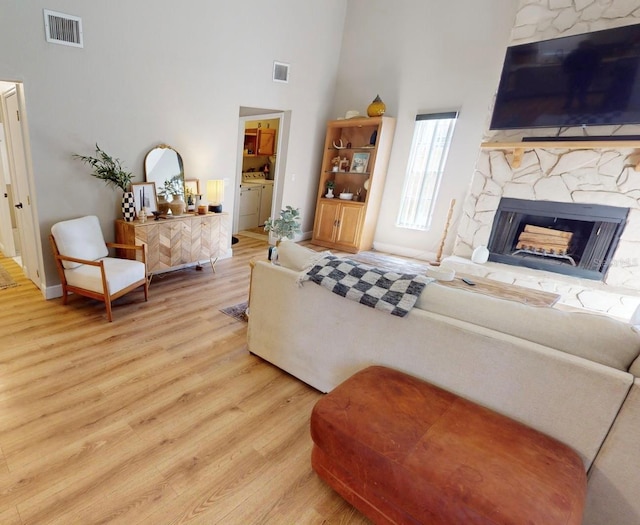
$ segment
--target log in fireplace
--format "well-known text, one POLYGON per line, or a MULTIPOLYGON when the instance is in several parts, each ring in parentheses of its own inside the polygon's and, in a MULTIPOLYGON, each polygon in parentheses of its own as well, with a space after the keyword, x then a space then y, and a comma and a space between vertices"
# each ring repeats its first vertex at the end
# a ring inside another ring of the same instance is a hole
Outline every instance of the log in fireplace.
POLYGON ((596 280, 603 280, 608 268, 627 220, 629 209, 606 205, 567 203, 548 201, 534 201, 502 197, 494 219, 488 247, 490 253, 489 260, 497 262, 596 280))

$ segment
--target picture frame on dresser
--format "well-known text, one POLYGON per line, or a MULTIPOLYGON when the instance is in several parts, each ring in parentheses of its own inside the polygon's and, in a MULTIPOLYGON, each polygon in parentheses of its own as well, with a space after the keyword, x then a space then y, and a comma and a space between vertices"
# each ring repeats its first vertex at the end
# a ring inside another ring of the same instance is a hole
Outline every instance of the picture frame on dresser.
POLYGON ((185 191, 190 191, 192 195, 201 195, 200 190, 199 183, 199 179, 185 179, 184 183, 185 185, 185 191))
POLYGON ((131 187, 134 197, 134 202, 136 214, 138 214, 143 207, 147 208, 147 212, 150 213, 158 211, 158 207, 156 191, 156 187, 154 182, 146 182, 142 183, 132 183, 131 187))

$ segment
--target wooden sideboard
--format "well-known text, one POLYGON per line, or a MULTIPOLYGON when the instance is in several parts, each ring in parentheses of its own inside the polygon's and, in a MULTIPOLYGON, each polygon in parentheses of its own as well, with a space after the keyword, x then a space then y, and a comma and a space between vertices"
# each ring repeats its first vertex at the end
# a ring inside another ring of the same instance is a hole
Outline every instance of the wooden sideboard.
MULTIPOLYGON (((115 226, 116 242, 128 244, 145 244, 147 248, 147 265, 149 273, 159 273, 206 261, 214 261, 225 254, 231 245, 231 232, 229 213, 210 213, 205 215, 189 215, 168 219, 127 222, 121 219, 116 221, 115 226)), ((136 256, 134 250, 122 250, 121 256, 132 258, 136 256)))

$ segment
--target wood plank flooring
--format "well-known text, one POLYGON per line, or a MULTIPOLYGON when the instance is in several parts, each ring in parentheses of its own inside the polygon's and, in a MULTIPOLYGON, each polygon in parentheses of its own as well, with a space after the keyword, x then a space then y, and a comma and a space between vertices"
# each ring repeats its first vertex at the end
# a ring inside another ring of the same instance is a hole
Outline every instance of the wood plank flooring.
POLYGON ((310 468, 309 414, 320 393, 246 351, 246 325, 218 311, 248 298, 249 258, 266 256, 267 243, 240 235, 232 259, 218 261, 215 274, 208 266, 153 277, 147 304, 139 291, 115 301, 113 323, 107 323, 103 304, 83 297, 72 297, 66 307, 57 299, 46 301, 12 260, 0 257, 0 262, 20 285, 0 292, 0 524, 29 524, 363 524, 370 523, 321 481, 310 468))

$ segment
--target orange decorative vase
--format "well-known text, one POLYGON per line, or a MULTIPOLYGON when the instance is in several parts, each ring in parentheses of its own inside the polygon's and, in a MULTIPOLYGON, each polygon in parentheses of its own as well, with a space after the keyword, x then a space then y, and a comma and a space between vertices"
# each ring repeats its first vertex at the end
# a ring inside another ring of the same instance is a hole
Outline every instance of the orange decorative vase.
POLYGON ((386 106, 379 96, 378 94, 373 101, 367 108, 367 113, 369 117, 373 117, 382 116, 386 110, 386 106))

